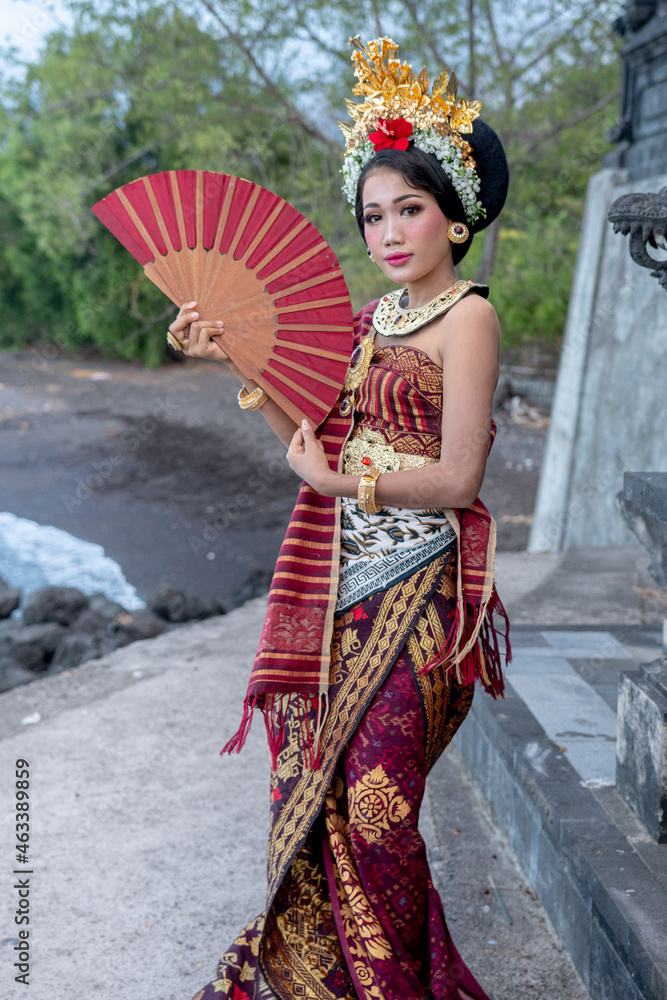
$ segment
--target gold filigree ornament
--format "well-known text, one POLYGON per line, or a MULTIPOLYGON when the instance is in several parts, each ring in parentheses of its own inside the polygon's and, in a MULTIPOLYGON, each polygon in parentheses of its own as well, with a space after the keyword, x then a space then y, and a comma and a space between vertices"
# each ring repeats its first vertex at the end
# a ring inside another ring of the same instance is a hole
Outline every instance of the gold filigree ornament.
POLYGON ((381 472, 403 471, 407 469, 424 467, 431 464, 435 464, 440 460, 426 456, 396 452, 393 446, 387 443, 380 432, 364 429, 353 435, 345 446, 344 452, 343 473, 353 475, 363 474, 374 468, 381 472))
POLYGON ((349 369, 345 379, 344 386, 345 395, 339 406, 339 411, 342 416, 348 416, 352 411, 353 407, 355 390, 363 383, 368 373, 374 349, 375 330, 371 330, 360 342, 353 352, 349 369))
POLYGON ((346 153, 342 170, 345 179, 343 189, 350 203, 354 206, 358 179, 362 169, 378 148, 393 145, 392 138, 399 138, 395 148, 406 148, 406 144, 392 130, 392 126, 401 122, 401 136, 408 134, 413 145, 436 156, 461 199, 468 221, 472 223, 481 216, 486 217, 486 210, 477 197, 480 185, 471 146, 462 136, 472 133, 474 120, 479 117, 482 102, 457 99, 458 82, 454 73, 444 69, 431 84, 425 67, 416 76, 409 64, 395 58, 399 46, 387 37, 371 40, 364 46, 358 36, 349 40, 356 49, 352 56, 358 81, 352 93, 364 97, 363 103, 345 102, 354 124, 338 122, 346 140, 346 153), (378 129, 386 135, 387 141, 377 145, 369 137, 378 129))
POLYGON ((457 302, 472 289, 479 288, 484 296, 488 294, 488 286, 466 279, 459 279, 455 284, 423 306, 411 309, 401 307, 400 301, 406 290, 405 288, 394 290, 380 299, 373 316, 373 326, 377 332, 386 337, 405 336, 415 332, 449 310, 457 302))

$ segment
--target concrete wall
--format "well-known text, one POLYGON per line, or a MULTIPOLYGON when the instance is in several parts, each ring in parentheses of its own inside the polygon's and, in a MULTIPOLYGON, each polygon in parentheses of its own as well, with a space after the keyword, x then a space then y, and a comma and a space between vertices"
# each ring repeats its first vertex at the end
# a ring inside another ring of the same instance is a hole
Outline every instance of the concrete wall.
POLYGON ((557 552, 568 547, 590 545, 639 545, 615 506, 615 495, 623 486, 623 471, 667 471, 667 295, 648 271, 631 262, 628 238, 614 233, 606 218, 611 203, 625 193, 657 191, 667 183, 667 175, 628 182, 625 170, 604 169, 590 178, 551 419, 528 550, 557 552))

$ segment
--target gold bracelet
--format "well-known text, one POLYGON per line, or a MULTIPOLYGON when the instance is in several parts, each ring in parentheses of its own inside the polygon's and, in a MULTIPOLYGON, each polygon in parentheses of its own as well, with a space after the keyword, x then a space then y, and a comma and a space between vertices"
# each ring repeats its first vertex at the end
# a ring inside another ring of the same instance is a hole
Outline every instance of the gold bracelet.
POLYGON ((365 514, 377 514, 383 508, 375 503, 375 490, 376 482, 382 472, 375 468, 371 468, 361 475, 358 490, 358 505, 365 514))
POLYGON ((168 329, 167 334, 167 344, 173 348, 177 351, 183 351, 183 347, 176 337, 168 329))
POLYGON ((259 386, 249 393, 243 385, 237 395, 238 402, 240 407, 245 410, 253 410, 261 408, 269 398, 262 388, 259 386))

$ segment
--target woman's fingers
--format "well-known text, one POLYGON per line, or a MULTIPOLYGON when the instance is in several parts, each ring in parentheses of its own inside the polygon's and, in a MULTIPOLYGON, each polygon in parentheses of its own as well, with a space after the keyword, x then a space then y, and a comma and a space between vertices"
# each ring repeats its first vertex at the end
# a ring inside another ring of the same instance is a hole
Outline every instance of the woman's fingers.
POLYGON ((190 326, 186 340, 182 341, 182 346, 188 355, 223 361, 229 360, 227 355, 216 339, 224 330, 224 323, 220 321, 206 321, 193 321, 190 326))
POLYGON ((304 438, 301 427, 298 427, 292 437, 287 454, 287 459, 289 464, 291 459, 304 454, 305 450, 304 438))
POLYGON ((195 308, 197 302, 192 302, 183 304, 176 318, 168 328, 171 333, 180 341, 187 337, 187 329, 193 321, 199 319, 199 315, 195 308))
POLYGON ((169 331, 179 342, 184 352, 189 356, 194 356, 221 361, 229 360, 227 355, 223 348, 216 340, 224 331, 224 322, 220 320, 215 321, 205 320, 200 320, 199 314, 196 310, 197 301, 190 301, 182 305, 176 318, 169 327, 169 331))

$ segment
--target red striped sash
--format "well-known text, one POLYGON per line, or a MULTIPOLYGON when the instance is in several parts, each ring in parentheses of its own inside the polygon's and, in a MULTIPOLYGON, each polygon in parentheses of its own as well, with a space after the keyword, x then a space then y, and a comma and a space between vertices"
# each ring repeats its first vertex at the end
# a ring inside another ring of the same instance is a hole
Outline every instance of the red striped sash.
MULTIPOLYGON (((273 764, 280 749, 280 726, 275 724, 282 707, 282 695, 300 696, 304 720, 315 706, 318 720, 315 731, 307 734, 304 745, 304 765, 318 767, 318 741, 326 712, 330 662, 330 650, 339 574, 341 499, 322 496, 303 483, 278 558, 270 590, 267 611, 245 701, 241 727, 221 752, 241 751, 257 704, 265 713, 273 764)), ((465 684, 479 679, 494 698, 504 692, 497 631, 492 620, 495 613, 505 620, 505 659, 510 662, 509 622, 492 580, 495 546, 495 522, 479 498, 469 509, 447 511, 448 519, 457 532, 459 565, 457 613, 444 647, 424 669, 428 670, 448 658, 465 684)), ((322 426, 319 436, 331 468, 340 471, 343 447, 354 425, 354 411, 347 417, 341 416, 337 404, 322 426)), ((370 330, 376 302, 372 302, 355 316, 355 343, 370 330)), ((490 448, 497 426, 492 423, 490 448)), ((390 407, 396 402, 388 399, 384 402, 390 407)))

